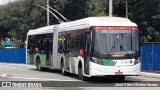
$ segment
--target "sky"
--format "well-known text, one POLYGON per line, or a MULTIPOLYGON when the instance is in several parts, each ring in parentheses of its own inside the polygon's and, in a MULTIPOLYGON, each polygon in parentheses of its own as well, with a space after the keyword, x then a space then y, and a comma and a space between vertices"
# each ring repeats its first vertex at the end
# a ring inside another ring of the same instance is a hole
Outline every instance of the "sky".
POLYGON ((16 1, 14 0, 0 0, 0 5, 5 4, 11 1, 16 1))

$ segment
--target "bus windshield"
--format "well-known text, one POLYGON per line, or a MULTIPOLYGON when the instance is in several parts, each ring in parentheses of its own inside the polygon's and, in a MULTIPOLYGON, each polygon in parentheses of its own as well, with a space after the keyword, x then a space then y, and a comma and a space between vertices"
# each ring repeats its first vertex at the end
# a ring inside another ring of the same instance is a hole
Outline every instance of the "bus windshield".
POLYGON ((139 34, 138 30, 94 30, 93 33, 93 51, 101 54, 111 54, 109 55, 116 54, 134 54, 139 52, 139 42, 138 37, 139 39, 139 34))

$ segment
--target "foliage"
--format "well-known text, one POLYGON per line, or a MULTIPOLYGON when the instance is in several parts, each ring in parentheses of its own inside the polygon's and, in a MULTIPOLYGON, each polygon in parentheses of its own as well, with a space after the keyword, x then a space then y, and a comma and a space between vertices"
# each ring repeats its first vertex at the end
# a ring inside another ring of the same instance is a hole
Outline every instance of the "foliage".
POLYGON ((148 27, 145 33, 147 34, 145 35, 147 36, 143 37, 145 42, 149 42, 153 41, 156 42, 160 41, 160 33, 150 26, 151 27, 148 27))
POLYGON ((106 3, 102 0, 91 0, 87 2, 87 7, 88 5, 87 12, 88 16, 106 16, 107 15, 106 10, 107 12, 105 4, 106 6, 106 3))
MULTIPOLYGON (((42 9, 36 5, 38 4, 42 6, 46 6, 43 4, 46 4, 46 0, 17 0, 17 1, 9 3, 5 5, 1 5, 0 8, 0 36, 7 37, 13 37, 18 40, 20 40, 23 42, 25 41, 28 30, 46 26, 46 10, 42 9)), ((140 31, 142 31, 142 34, 145 41, 148 42, 160 41, 160 0, 128 0, 128 12, 129 19, 137 24, 138 24, 140 31)), ((50 6, 58 11, 63 15, 70 20, 75 20, 88 17, 91 16, 108 16, 108 1, 110 0, 50 0, 50 6)), ((113 0, 113 16, 124 17, 126 16, 125 7, 126 3, 124 2, 127 0, 113 0)), ((50 15, 50 24, 58 24, 58 23, 56 19, 53 15, 50 15)))

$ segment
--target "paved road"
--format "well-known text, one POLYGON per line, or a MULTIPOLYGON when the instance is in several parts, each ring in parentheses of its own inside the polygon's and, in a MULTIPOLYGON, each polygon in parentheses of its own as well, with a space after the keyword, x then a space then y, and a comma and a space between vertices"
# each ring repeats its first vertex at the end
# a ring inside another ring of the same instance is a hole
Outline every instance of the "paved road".
MULTIPOLYGON (((96 90, 98 89, 103 90, 107 90, 105 89, 113 90, 117 89, 119 90, 123 89, 130 90, 136 89, 135 90, 145 89, 143 90, 149 90, 153 88, 157 90, 160 90, 160 88, 158 87, 150 87, 152 88, 146 87, 125 87, 104 87, 105 85, 108 86, 113 85, 116 83, 129 83, 127 82, 134 83, 142 83, 145 81, 160 81, 160 78, 147 77, 141 76, 130 76, 126 77, 126 80, 122 82, 117 82, 117 80, 109 79, 111 78, 101 77, 95 77, 91 78, 91 80, 86 82, 78 80, 78 77, 75 75, 70 74, 67 76, 62 76, 60 73, 60 71, 51 70, 45 71, 36 71, 35 66, 23 64, 14 64, 0 63, 0 81, 48 81, 53 81, 48 84, 53 85, 56 87, 52 87, 42 88, 43 87, 37 88, 33 88, 33 89, 38 90, 46 89, 61 90, 87 90, 85 89, 96 90), (88 87, 85 87, 83 86, 87 86, 88 87), (83 87, 82 87, 81 87, 82 84, 83 87), (79 87, 76 87, 77 86, 79 87)), ((5 90, 10 89, 12 88, 5 88, 5 90)), ((24 88, 22 89, 26 89, 28 88, 24 88)), ((30 88, 31 90, 32 90, 32 88, 30 88)), ((46 82, 42 82, 44 83, 46 82)))

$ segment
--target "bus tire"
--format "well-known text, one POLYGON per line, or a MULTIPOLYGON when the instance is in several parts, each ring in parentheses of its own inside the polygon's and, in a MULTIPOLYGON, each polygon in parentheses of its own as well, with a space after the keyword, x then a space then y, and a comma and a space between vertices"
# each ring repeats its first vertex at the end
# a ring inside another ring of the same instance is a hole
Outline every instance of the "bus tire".
POLYGON ((67 74, 64 67, 64 61, 62 61, 61 64, 61 74, 64 76, 68 75, 67 74))
POLYGON ((118 77, 118 80, 122 81, 125 80, 125 76, 122 76, 118 77))
POLYGON ((83 76, 83 71, 82 67, 78 67, 78 75, 79 79, 83 81, 87 81, 89 79, 87 77, 83 76))

